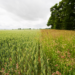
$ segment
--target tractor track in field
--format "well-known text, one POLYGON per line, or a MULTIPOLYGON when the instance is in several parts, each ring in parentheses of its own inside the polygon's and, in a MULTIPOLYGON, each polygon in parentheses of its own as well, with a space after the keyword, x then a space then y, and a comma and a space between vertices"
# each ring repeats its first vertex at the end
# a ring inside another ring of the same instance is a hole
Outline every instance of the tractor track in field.
POLYGON ((41 65, 40 54, 40 44, 38 44, 38 50, 39 48, 38 55, 38 75, 42 74, 41 73, 41 65))

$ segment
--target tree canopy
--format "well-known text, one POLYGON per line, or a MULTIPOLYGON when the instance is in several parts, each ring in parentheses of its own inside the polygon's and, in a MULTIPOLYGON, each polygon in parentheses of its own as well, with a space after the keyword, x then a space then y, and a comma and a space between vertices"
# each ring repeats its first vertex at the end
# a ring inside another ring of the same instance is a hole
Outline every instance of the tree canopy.
POLYGON ((52 25, 52 29, 66 29, 70 30, 75 29, 75 0, 63 0, 61 1, 57 4, 56 4, 50 8, 51 15, 47 23, 47 27, 48 26, 52 25))

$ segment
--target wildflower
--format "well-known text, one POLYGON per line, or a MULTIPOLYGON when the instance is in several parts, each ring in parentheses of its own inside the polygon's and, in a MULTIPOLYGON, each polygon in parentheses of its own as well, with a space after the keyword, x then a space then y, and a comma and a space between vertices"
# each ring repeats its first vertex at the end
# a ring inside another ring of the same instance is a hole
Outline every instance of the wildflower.
POLYGON ((62 74, 58 71, 56 71, 56 73, 57 75, 61 75, 62 74))
POLYGON ((1 69, 4 70, 4 68, 1 69))
POLYGON ((9 62, 10 61, 13 59, 9 58, 9 62))
POLYGON ((20 74, 20 72, 17 73, 20 74))
POLYGON ((64 58, 64 56, 61 56, 61 58, 64 58))
POLYGON ((53 75, 57 74, 55 73, 55 72, 51 74, 53 75))
POLYGON ((2 68, 2 72, 4 72, 4 68, 2 68))
POLYGON ((17 72, 17 70, 14 71, 17 72))
POLYGON ((5 64, 7 64, 6 62, 5 64))
POLYGON ((59 64, 54 65, 57 67, 58 65, 59 64))
POLYGON ((18 62, 16 65, 17 70, 19 67, 18 62))

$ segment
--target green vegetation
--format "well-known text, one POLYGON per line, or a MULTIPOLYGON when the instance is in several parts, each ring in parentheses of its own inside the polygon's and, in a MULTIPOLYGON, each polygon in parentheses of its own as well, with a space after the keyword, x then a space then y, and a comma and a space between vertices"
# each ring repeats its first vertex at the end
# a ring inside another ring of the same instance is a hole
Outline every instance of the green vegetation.
POLYGON ((39 51, 38 46, 38 39, 40 35, 38 29, 37 31, 31 30, 33 31, 26 30, 28 31, 20 30, 22 31, 18 30, 13 30, 15 31, 11 30, 13 31, 0 31, 0 75, 2 74, 3 75, 8 75, 6 74, 13 75, 37 75, 38 68, 37 64, 38 66, 38 49, 39 51))
POLYGON ((41 38, 42 42, 41 40, 42 46, 42 50, 46 58, 47 59, 48 59, 50 70, 52 75, 75 75, 75 31, 60 30, 43 30, 41 31, 42 35, 41 34, 42 37, 41 38))
POLYGON ((75 31, 56 30, 52 30, 46 29, 48 30, 44 29, 46 30, 1 30, 0 33, 0 75, 57 75, 55 74, 60 75, 75 75, 75 45, 75 31))
POLYGON ((75 0, 64 0, 60 1, 57 5, 56 3, 54 6, 50 8, 51 14, 51 15, 47 23, 47 26, 52 25, 52 29, 64 29, 71 30, 75 29, 75 0))

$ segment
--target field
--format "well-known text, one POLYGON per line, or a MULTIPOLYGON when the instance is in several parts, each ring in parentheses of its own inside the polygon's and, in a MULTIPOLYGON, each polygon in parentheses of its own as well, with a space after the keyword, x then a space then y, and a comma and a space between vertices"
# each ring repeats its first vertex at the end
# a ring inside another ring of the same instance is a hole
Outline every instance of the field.
POLYGON ((0 30, 0 75, 75 75, 75 31, 63 30, 52 30, 44 29, 46 30, 42 29, 44 30, 0 30))

